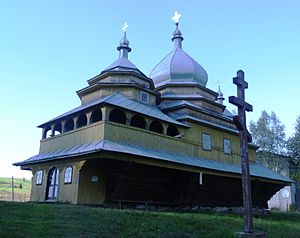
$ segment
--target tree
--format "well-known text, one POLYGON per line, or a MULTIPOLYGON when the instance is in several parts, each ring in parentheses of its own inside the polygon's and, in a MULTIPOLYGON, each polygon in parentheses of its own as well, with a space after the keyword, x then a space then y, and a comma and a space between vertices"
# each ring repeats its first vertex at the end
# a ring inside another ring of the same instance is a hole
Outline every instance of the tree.
POLYGON ((295 160, 300 161, 300 116, 299 116, 296 121, 295 130, 293 135, 288 139, 287 144, 287 150, 289 155, 295 160))
POLYGON ((295 130, 293 135, 287 140, 287 149, 288 155, 292 157, 291 166, 291 178, 299 182, 300 184, 300 115, 296 120, 295 130))
POLYGON ((250 124, 250 132, 252 135, 253 141, 256 145, 260 146, 260 150, 278 154, 285 154, 286 148, 285 131, 285 126, 281 122, 277 116, 273 111, 269 114, 264 110, 263 110, 260 117, 257 122, 251 121, 250 124))

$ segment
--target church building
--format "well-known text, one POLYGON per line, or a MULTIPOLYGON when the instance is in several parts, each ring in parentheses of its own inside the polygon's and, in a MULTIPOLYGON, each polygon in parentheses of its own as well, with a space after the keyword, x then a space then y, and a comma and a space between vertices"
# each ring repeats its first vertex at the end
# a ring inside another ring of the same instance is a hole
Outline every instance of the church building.
MULTIPOLYGON (((31 201, 56 201, 75 204, 91 204, 95 205, 118 204, 146 204, 176 206, 243 206, 239 141, 239 132, 233 122, 233 116, 226 108, 222 92, 207 88, 208 75, 204 68, 182 49, 183 37, 176 20, 172 39, 174 49, 155 66, 149 76, 140 71, 128 58, 131 49, 126 34, 126 28, 118 47, 119 57, 99 74, 87 81, 88 85, 76 92, 82 102, 79 106, 38 126, 42 132, 39 153, 26 160, 14 164, 24 170, 31 170, 33 175, 32 182, 31 201)), ((267 207, 267 202, 273 194, 291 181, 256 162, 256 151, 258 147, 250 143, 248 145, 250 164, 251 184, 253 206, 267 207)))

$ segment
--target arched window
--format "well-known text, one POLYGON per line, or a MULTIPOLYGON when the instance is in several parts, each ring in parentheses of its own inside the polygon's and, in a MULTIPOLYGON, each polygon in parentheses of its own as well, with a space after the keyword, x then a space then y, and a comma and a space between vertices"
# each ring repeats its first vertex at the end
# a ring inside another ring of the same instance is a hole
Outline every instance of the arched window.
POLYGON ((38 170, 36 176, 36 185, 42 185, 43 177, 43 170, 38 170))
POLYGON ((62 128, 61 123, 57 123, 56 125, 55 123, 54 130, 54 135, 57 135, 62 133, 62 128))
POLYGON ((93 111, 91 115, 90 122, 90 123, 94 123, 102 120, 102 113, 100 109, 97 109, 93 111))
POLYGON ((122 124, 126 124, 126 116, 124 112, 122 110, 118 109, 114 109, 110 112, 109 117, 109 121, 110 121, 122 124))
POLYGON ((73 170, 71 166, 67 167, 65 170, 64 179, 64 183, 72 183, 72 170, 73 170))
POLYGON ((84 126, 87 125, 87 119, 86 114, 81 114, 78 118, 76 128, 79 128, 84 126))
POLYGON ((177 136, 179 133, 178 129, 176 129, 178 128, 172 125, 169 125, 167 129, 167 135, 172 136, 177 136))
POLYGON ((72 118, 71 118, 67 120, 64 126, 64 132, 67 132, 74 129, 74 122, 72 118))
POLYGON ((152 121, 149 127, 149 130, 157 133, 163 133, 163 128, 162 124, 158 121, 152 121))
POLYGON ((132 117, 130 123, 131 126, 137 127, 143 129, 145 129, 146 125, 146 122, 144 118, 138 115, 136 115, 132 117))
POLYGON ((59 171, 58 169, 54 167, 49 171, 47 181, 47 188, 46 199, 49 200, 55 200, 57 198, 59 185, 59 171))

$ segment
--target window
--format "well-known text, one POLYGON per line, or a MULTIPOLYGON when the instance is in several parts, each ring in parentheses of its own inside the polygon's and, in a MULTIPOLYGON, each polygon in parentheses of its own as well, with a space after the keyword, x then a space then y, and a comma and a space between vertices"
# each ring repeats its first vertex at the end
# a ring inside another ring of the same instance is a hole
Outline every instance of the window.
POLYGON ((43 172, 44 171, 40 170, 37 172, 36 181, 36 185, 41 185, 42 184, 43 176, 43 172))
POLYGON ((72 167, 67 167, 65 170, 64 179, 64 183, 72 183, 72 167))
POLYGON ((212 144, 211 141, 211 136, 208 134, 203 133, 202 136, 202 146, 204 150, 211 150, 212 145, 210 144, 212 144))
POLYGON ((143 103, 148 103, 149 101, 149 94, 145 92, 141 92, 140 95, 140 101, 143 103))
POLYGON ((228 139, 224 139, 223 141, 224 153, 227 154, 231 154, 231 141, 228 139))

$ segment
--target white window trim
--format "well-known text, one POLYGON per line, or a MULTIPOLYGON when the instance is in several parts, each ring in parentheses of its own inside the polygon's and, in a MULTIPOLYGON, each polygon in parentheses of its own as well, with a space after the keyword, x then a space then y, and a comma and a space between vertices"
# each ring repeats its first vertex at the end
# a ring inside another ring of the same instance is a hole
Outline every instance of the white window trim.
POLYGON ((225 154, 231 154, 232 153, 231 140, 226 138, 224 138, 223 141, 223 149, 225 154), (225 141, 228 143, 227 145, 225 142, 225 141))
POLYGON ((203 150, 205 150, 210 151, 212 148, 212 138, 210 134, 206 133, 202 133, 202 146, 203 150), (208 142, 205 142, 205 137, 208 138, 209 138, 209 144, 210 145, 206 146, 207 145, 206 143, 208 142))
POLYGON ((149 102, 149 93, 141 91, 140 94, 140 102, 148 104, 149 102), (143 95, 146 95, 147 100, 145 102, 143 99, 143 95))
POLYGON ((73 171, 73 167, 71 166, 67 166, 69 167, 66 167, 64 174, 64 183, 66 184, 70 184, 72 183, 73 171), (67 174, 67 170, 68 171, 70 170, 72 171, 67 174), (67 177, 65 176, 68 175, 67 177))
POLYGON ((42 185, 43 179, 43 170, 38 170, 36 176, 36 185, 42 185))

